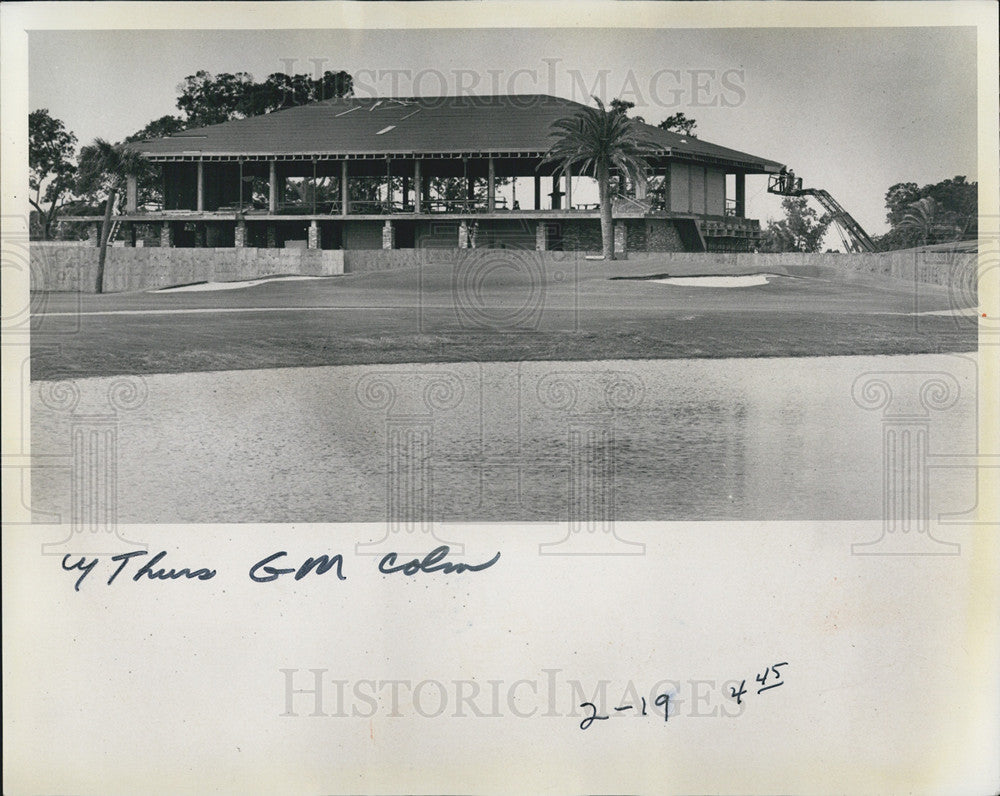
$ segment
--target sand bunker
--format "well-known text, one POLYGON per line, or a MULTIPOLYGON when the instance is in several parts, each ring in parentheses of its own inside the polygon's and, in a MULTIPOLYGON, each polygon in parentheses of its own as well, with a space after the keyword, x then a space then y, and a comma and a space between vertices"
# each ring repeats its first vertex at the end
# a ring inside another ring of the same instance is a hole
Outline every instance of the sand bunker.
POLYGON ((319 279, 324 278, 317 276, 287 276, 283 277, 262 278, 250 280, 226 282, 206 282, 159 289, 155 292, 193 292, 229 290, 247 288, 266 283, 284 281, 297 281, 319 279))
POLYGON ((782 275, 766 273, 766 274, 737 275, 731 276, 720 275, 714 276, 695 276, 662 278, 649 280, 653 283, 690 287, 738 288, 765 285, 773 278, 778 278, 782 275))

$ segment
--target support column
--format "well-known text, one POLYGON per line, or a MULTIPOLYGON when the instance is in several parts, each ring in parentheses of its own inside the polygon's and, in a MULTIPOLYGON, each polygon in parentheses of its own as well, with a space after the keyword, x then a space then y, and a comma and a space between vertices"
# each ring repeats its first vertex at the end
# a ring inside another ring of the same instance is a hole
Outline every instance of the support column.
POLYGON ((495 165, 493 157, 488 157, 488 173, 487 196, 487 210, 492 213, 495 209, 495 165))
POLYGON ((269 213, 274 214, 277 212, 278 202, 278 185, 276 163, 275 159, 269 162, 269 213))
POLYGON ((124 233, 123 238, 124 246, 134 248, 136 244, 136 233, 135 224, 128 222, 123 222, 122 232, 124 233))
POLYGON ((552 209, 561 209, 561 194, 559 182, 559 175, 555 172, 552 176, 552 184, 551 203, 552 209))
POLYGON ((469 245, 469 233, 467 220, 463 219, 459 221, 458 238, 458 247, 461 249, 467 249, 469 245))
POLYGON ((239 219, 235 225, 234 236, 234 247, 238 248, 242 248, 246 246, 246 224, 244 219, 239 219))
POLYGON ((267 248, 277 248, 277 232, 276 225, 272 223, 268 223, 266 229, 266 244, 267 248))
POLYGON ((635 193, 636 199, 643 200, 647 198, 647 178, 640 178, 635 185, 635 193))
POLYGON ((195 246, 198 248, 205 248, 207 244, 207 225, 203 222, 197 222, 195 225, 195 246))
POLYGON ((548 231, 546 222, 542 221, 538 221, 536 227, 536 251, 545 251, 547 248, 547 233, 548 231))
POLYGON ((541 179, 540 175, 536 173, 534 176, 534 209, 538 210, 542 209, 541 204, 541 179))
POLYGON ((95 223, 88 225, 87 231, 88 237, 87 236, 88 244, 96 247, 100 245, 100 233, 101 223, 95 223))
POLYGON ((392 221, 387 219, 383 224, 382 235, 382 249, 395 249, 395 229, 392 221))
POLYGON ((735 174, 735 215, 741 218, 745 218, 745 207, 746 197, 745 174, 741 172, 735 174))
POLYGON ((566 188, 565 192, 566 196, 566 208, 571 210, 573 205, 572 198, 572 174, 571 167, 567 167, 565 174, 565 182, 566 188))
POLYGON ((174 244, 173 227, 171 221, 164 221, 161 226, 160 239, 160 248, 172 248, 174 244))
POLYGON ((345 158, 341 163, 340 194, 341 192, 341 215, 347 215, 349 208, 349 189, 348 162, 345 158))
POLYGON ((204 170, 203 161, 199 160, 197 163, 197 202, 196 209, 200 212, 204 212, 204 170))
POLYGON ((317 249, 321 248, 321 242, 320 231, 317 220, 313 219, 310 223, 308 230, 308 249, 317 249))
POLYGON ((627 230, 625 220, 618 220, 614 222, 614 250, 616 255, 627 255, 627 230))
POLYGON ((421 174, 421 161, 418 159, 414 161, 414 208, 416 213, 422 213, 422 205, 424 185, 421 174))
POLYGON ((135 213, 137 210, 137 179, 135 175, 127 175, 126 180, 126 213, 135 213))

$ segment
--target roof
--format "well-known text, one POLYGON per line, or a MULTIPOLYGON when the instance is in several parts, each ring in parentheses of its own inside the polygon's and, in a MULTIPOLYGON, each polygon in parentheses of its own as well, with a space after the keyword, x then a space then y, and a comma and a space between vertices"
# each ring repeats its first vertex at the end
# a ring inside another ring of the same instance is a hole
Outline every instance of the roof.
MULTIPOLYGON (((135 149, 155 160, 249 157, 438 156, 476 155, 538 156, 550 148, 552 123, 586 106, 574 101, 547 95, 505 95, 386 98, 337 98, 215 125, 187 130, 165 138, 133 143, 135 149)), ((666 157, 719 162, 753 172, 781 171, 782 164, 695 138, 642 124, 646 136, 664 147, 666 157)))

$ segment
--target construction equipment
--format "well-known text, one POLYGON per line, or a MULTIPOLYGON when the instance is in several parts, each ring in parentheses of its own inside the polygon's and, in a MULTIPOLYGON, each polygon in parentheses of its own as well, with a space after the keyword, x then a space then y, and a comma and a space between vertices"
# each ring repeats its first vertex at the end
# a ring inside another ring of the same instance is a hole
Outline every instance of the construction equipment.
POLYGON ((875 252, 877 248, 874 242, 861 226, 825 189, 802 188, 802 178, 796 178, 792 170, 770 176, 767 192, 785 196, 814 196, 836 225, 847 252, 875 252))

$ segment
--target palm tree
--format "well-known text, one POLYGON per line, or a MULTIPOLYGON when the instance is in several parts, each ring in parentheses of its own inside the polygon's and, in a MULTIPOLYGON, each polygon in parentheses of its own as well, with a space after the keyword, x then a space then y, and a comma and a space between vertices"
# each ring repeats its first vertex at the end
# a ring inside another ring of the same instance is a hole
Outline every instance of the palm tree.
POLYGON ((900 229, 914 233, 919 239, 922 245, 926 245, 930 242, 944 239, 960 237, 962 230, 955 222, 955 214, 943 211, 941 205, 933 198, 928 196, 910 204, 905 215, 899 225, 900 229))
POLYGON ((101 138, 96 138, 93 144, 81 148, 78 167, 77 192, 85 194, 106 193, 105 212, 102 228, 96 283, 96 292, 102 294, 107 248, 111 225, 111 218, 117 198, 123 191, 127 177, 140 175, 149 166, 146 160, 135 151, 123 144, 113 145, 101 138))
POLYGON ((612 204, 610 181, 612 170, 627 177, 634 183, 647 179, 649 168, 648 158, 662 151, 662 147, 651 140, 643 138, 639 124, 613 108, 607 110, 601 100, 594 97, 597 107, 581 107, 576 113, 552 122, 552 134, 556 139, 540 164, 558 162, 557 175, 573 167, 574 172, 595 178, 599 188, 600 211, 603 255, 606 260, 614 259, 612 204))

